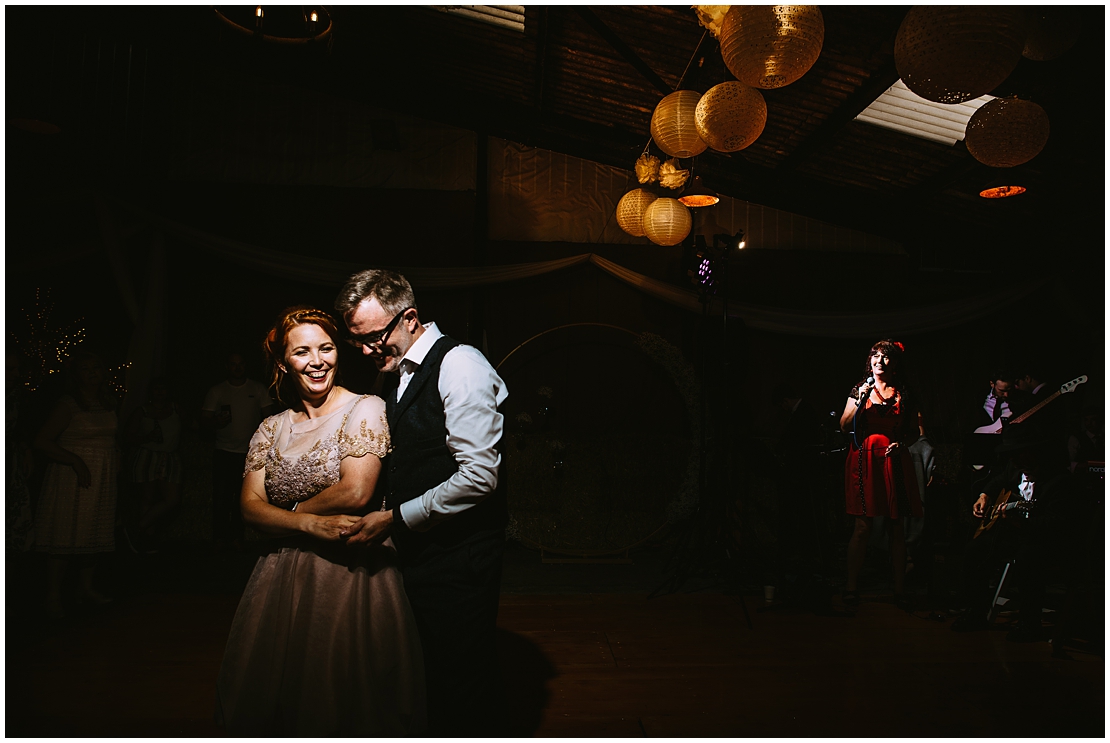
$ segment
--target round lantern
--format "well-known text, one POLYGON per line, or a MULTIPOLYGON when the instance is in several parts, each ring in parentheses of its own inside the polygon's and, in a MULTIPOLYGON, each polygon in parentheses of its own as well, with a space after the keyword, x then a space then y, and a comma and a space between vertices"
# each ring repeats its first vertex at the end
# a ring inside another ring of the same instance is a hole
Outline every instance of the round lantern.
POLYGON ((758 90, 740 82, 726 82, 715 86, 704 94, 695 109, 695 122, 699 136, 711 149, 723 152, 734 152, 748 147, 759 137, 765 127, 767 116, 767 107, 762 95, 758 90))
POLYGON ((1029 24, 1023 56, 1034 61, 1045 61, 1054 59, 1069 49, 1079 39, 1080 21, 1074 6, 1041 6, 1028 10, 1029 24))
POLYGON ((1049 120, 1044 110, 1036 103, 1015 98, 997 98, 983 105, 971 117, 966 128, 965 143, 970 154, 978 161, 992 167, 1013 167, 1029 161, 1043 149, 1049 137, 1049 120))
POLYGON ((904 85, 922 98, 944 104, 956 104, 982 96, 1001 84, 1018 65, 1025 42, 1025 18, 1019 6, 914 6, 907 14, 898 31, 895 42, 895 64, 904 85))
POLYGON ((646 235, 652 242, 660 245, 671 246, 680 243, 690 232, 692 225, 692 218, 687 207, 674 198, 661 197, 652 202, 645 210, 643 218, 643 228, 646 235))
POLYGON ((627 192, 619 201, 616 210, 616 218, 619 226, 628 234, 640 237, 645 236, 643 221, 644 212, 651 203, 659 197, 641 188, 627 192))
POLYGON ((695 110, 701 97, 699 92, 688 90, 679 90, 664 97, 657 106, 651 118, 650 130, 652 138, 663 151, 673 157, 685 158, 692 157, 704 151, 708 146, 698 135, 694 120, 695 110))
POLYGON ((723 21, 720 39, 721 52, 726 65, 736 78, 752 87, 772 89, 788 85, 799 79, 813 66, 821 52, 824 36, 824 21, 818 6, 788 5, 766 5, 762 6, 731 6, 723 21))

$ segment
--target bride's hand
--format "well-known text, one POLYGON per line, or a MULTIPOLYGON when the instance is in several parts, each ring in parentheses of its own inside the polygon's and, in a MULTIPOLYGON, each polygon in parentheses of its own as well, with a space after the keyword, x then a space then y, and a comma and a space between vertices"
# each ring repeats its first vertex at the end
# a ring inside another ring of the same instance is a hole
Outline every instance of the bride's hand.
POLYGON ((305 530, 309 535, 324 541, 339 541, 343 531, 350 528, 353 524, 358 523, 359 517, 344 515, 320 516, 306 514, 308 518, 305 530))

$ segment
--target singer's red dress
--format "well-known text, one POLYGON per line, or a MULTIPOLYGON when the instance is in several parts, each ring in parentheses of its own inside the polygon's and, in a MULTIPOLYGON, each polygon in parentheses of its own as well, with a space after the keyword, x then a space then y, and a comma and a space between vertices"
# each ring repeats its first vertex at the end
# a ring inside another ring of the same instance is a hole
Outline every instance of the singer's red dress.
MULTIPOLYGON (((916 413, 911 411, 902 403, 875 404, 869 399, 859 411, 845 466, 846 512, 851 515, 900 517, 905 516, 922 516, 921 500, 911 454, 904 442, 889 458, 884 453, 891 442, 907 439, 911 441, 917 437, 908 435, 917 424, 916 413)), ((859 391, 853 390, 852 395, 856 396, 859 391)))

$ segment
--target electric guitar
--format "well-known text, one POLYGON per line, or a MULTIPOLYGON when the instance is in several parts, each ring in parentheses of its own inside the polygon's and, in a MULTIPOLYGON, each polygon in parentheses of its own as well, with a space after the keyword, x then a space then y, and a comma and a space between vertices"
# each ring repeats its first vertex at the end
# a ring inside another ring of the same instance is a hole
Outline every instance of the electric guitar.
POLYGON ((1017 425, 1024 421, 1060 395, 1072 392, 1080 385, 1088 381, 1087 375, 1083 375, 1061 386, 1060 389, 1020 415, 1011 419, 1002 418, 990 424, 974 429, 974 434, 1000 434, 1005 420, 1007 425, 1017 425))
POLYGON ((1012 512, 1027 519, 1034 501, 1027 501, 1019 496, 1013 502, 1009 500, 1015 496, 1015 492, 1004 488, 991 508, 986 512, 983 521, 972 537, 976 538, 994 526, 997 521, 1005 517, 1008 513, 1012 512))

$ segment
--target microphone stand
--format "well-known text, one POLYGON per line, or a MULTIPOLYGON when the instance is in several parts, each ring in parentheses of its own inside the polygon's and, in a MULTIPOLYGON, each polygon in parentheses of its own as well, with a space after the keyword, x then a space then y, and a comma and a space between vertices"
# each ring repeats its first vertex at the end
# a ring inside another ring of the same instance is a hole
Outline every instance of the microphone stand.
MULTIPOLYGON (((709 308, 716 281, 706 280, 699 283, 699 297, 703 306, 699 332, 701 363, 699 373, 702 397, 700 409, 699 497, 697 510, 681 534, 672 557, 673 574, 649 595, 649 599, 664 593, 676 593, 696 574, 711 571, 714 562, 718 562, 723 552, 727 574, 723 582, 733 588, 740 601, 748 628, 753 629, 751 618, 739 582, 740 569, 728 539, 723 537, 731 524, 727 498, 732 493, 731 452, 731 407, 727 388, 720 397, 720 431, 714 443, 717 455, 712 462, 716 468, 724 467, 724 488, 712 489, 709 484, 708 393, 709 388, 708 369, 709 308)), ((723 360, 720 378, 728 385, 731 348, 728 336, 728 278, 730 235, 714 235, 713 249, 705 251, 711 271, 719 271, 723 293, 723 311, 721 341, 723 360), (722 237, 725 241, 723 248, 718 244, 722 237)))

